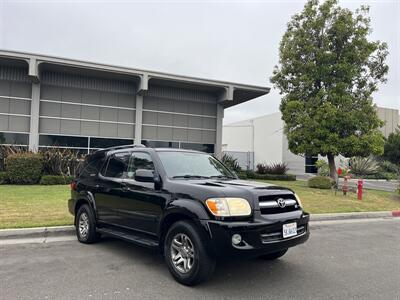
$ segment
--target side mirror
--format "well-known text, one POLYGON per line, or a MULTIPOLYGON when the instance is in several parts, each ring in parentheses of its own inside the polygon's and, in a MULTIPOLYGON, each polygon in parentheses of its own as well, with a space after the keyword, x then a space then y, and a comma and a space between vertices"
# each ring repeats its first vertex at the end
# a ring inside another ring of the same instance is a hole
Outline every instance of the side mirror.
POLYGON ((154 182, 154 171, 145 169, 140 169, 136 170, 134 177, 135 180, 139 182, 154 182))

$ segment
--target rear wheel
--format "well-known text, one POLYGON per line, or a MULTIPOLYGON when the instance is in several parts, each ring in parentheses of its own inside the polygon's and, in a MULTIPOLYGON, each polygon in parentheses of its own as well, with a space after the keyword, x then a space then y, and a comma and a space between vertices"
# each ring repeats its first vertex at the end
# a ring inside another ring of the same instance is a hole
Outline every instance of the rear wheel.
POLYGON ((86 204, 79 207, 78 211, 76 215, 75 225, 76 229, 76 234, 79 242, 88 244, 96 242, 100 237, 96 230, 96 221, 92 209, 86 204))
POLYGON ((259 258, 267 260, 274 260, 279 258, 283 256, 288 250, 289 249, 285 249, 277 252, 275 252, 260 256, 259 258))
POLYGON ((200 233, 196 226, 192 222, 184 221, 178 221, 172 225, 167 234, 165 239, 164 250, 164 254, 166 262, 171 273, 176 280, 182 284, 191 286, 207 280, 213 272, 215 267, 215 259, 209 255, 204 246, 204 242, 200 233))

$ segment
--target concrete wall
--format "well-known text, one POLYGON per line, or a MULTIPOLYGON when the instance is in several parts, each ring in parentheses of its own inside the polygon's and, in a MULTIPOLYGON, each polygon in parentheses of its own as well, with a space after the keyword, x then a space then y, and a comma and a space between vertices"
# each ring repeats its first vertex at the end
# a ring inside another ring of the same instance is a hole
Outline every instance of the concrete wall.
POLYGON ((385 125, 381 128, 381 132, 383 133, 385 137, 388 137, 390 133, 394 132, 399 124, 400 126, 399 110, 395 109, 386 108, 378 107, 378 114, 379 118, 385 122, 385 125))
POLYGON ((280 118, 280 113, 273 114, 245 121, 224 125, 222 142, 226 151, 249 152, 254 152, 254 167, 259 163, 273 163, 282 162, 282 155, 283 145, 282 141, 283 129, 283 123, 280 118))

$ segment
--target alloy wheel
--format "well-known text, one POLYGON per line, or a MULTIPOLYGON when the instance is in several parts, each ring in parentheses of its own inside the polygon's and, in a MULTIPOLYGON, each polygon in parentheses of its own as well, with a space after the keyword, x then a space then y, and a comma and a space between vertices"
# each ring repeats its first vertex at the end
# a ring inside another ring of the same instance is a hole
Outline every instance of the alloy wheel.
POLYGON ((172 263, 174 267, 178 272, 183 273, 188 273, 192 268, 194 264, 195 257, 194 246, 190 239, 187 235, 182 233, 178 233, 173 237, 171 245, 171 257, 172 263))

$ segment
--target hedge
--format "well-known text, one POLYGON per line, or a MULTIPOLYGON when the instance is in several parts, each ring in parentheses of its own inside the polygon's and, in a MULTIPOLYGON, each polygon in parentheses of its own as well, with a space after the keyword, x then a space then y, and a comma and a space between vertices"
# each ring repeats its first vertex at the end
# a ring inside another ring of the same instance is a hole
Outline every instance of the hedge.
POLYGON ((73 176, 52 175, 51 175, 43 175, 40 181, 40 184, 43 185, 61 185, 70 184, 74 178, 73 176))
POLYGON ((8 175, 8 179, 10 183, 15 184, 33 184, 38 183, 41 177, 43 168, 42 155, 28 152, 23 152, 10 155, 5 159, 5 168, 8 175))
POLYGON ((0 184, 7 184, 8 182, 8 176, 7 172, 3 172, 5 171, 1 172, 0 173, 0 184))
POLYGON ((238 177, 241 179, 248 179, 267 180, 271 180, 290 181, 296 181, 296 176, 291 174, 280 175, 276 174, 260 174, 250 171, 246 171, 248 172, 242 172, 238 173, 238 177))
POLYGON ((311 188, 327 189, 331 189, 333 181, 332 180, 330 177, 322 176, 317 176, 310 178, 308 181, 308 186, 311 188))

